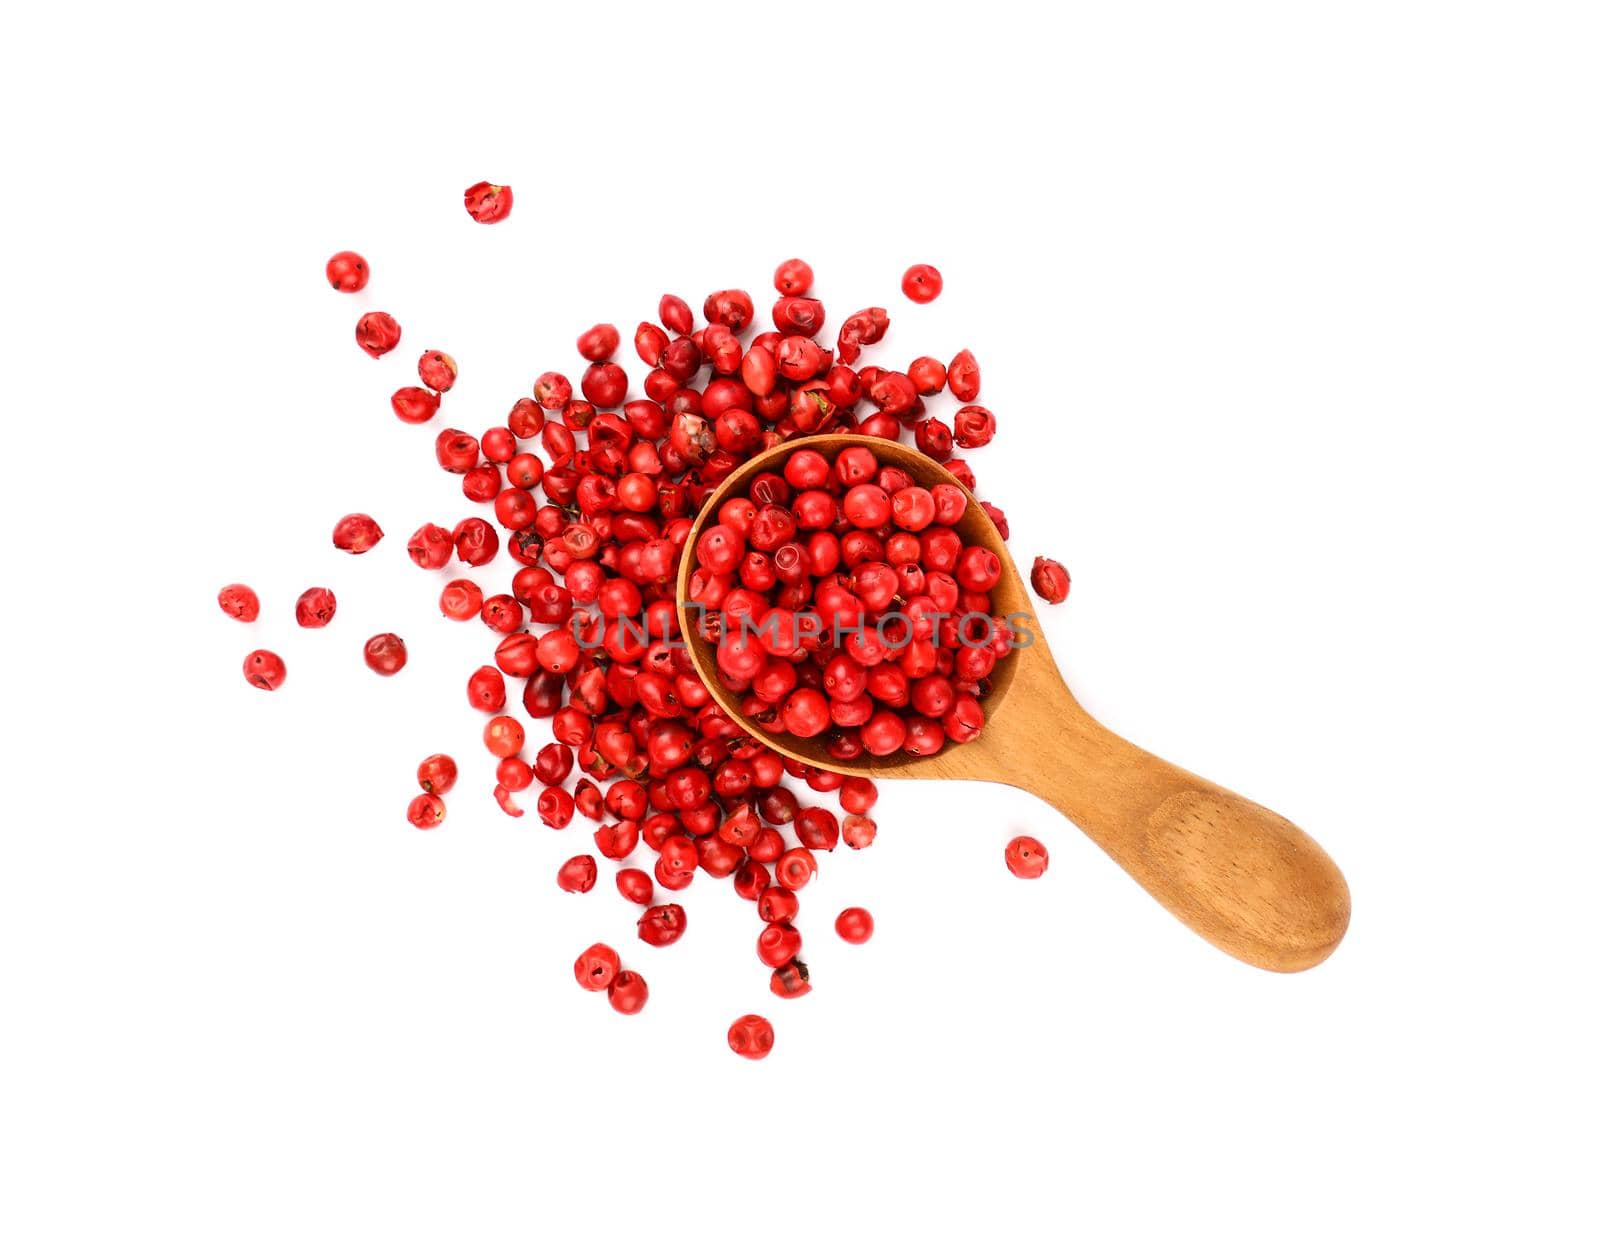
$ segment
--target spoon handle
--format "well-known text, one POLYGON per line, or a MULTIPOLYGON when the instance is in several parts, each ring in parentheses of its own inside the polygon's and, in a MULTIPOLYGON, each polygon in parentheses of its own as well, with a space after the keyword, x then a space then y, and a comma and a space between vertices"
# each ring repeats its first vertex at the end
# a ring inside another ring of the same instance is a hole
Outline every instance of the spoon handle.
POLYGON ((1035 727, 1034 751, 1013 751, 996 759, 998 779, 1034 792, 1072 820, 1175 916, 1214 945, 1247 963, 1272 971, 1293 972, 1314 966, 1331 954, 1345 933, 1350 915, 1350 893, 1341 872, 1324 850, 1297 826, 1273 812, 1144 751, 1106 729, 1079 706, 1050 664, 1055 691, 1035 679, 1031 711, 1020 720, 1035 727))

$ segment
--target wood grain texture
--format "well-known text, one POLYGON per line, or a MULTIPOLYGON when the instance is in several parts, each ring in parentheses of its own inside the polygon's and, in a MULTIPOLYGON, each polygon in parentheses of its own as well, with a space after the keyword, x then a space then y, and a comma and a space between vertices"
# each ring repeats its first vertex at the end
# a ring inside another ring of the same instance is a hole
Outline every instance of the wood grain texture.
POLYGON ((820 742, 769 731, 743 717, 716 677, 714 646, 701 639, 689 619, 688 588, 700 529, 727 497, 742 493, 755 473, 780 467, 796 449, 811 446, 831 458, 846 445, 870 446, 881 462, 902 467, 924 486, 956 480, 937 463, 903 444, 842 433, 792 441, 750 460, 726 480, 707 502, 688 537, 678 585, 680 625, 696 669, 726 710, 748 733, 789 756, 838 772, 883 778, 999 781, 1032 792, 1069 817, 1171 913, 1215 946, 1259 968, 1287 972, 1309 968, 1329 956, 1346 932, 1350 913, 1349 890, 1337 866, 1316 842, 1285 818, 1126 742, 1086 713, 1062 680, 1037 622, 1021 575, 988 515, 972 501, 957 529, 965 542, 981 544, 1000 555, 1004 576, 991 594, 995 615, 1026 614, 1033 639, 1003 657, 992 675, 985 732, 968 744, 951 744, 934 757, 895 756, 841 764, 827 755, 820 742))

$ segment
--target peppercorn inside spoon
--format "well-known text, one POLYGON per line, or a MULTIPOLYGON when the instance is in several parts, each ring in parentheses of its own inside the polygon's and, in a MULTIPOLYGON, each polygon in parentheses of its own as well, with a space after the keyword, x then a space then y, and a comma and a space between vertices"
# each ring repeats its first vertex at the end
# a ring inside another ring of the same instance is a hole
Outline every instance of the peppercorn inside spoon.
POLYGON ((700 532, 715 522, 723 502, 747 496, 752 479, 763 473, 779 473, 794 453, 809 448, 832 462, 847 447, 868 447, 881 465, 900 468, 922 487, 960 483, 937 462, 900 443, 843 432, 783 442, 739 466, 707 500, 687 538, 678 581, 679 625, 696 670, 721 707, 746 733, 785 755, 824 770, 873 778, 995 781, 1024 789, 1044 799, 1084 831, 1152 896, 1192 930, 1225 952, 1265 970, 1288 972, 1311 968, 1333 953, 1348 927, 1351 900, 1344 877, 1327 853, 1298 827, 1270 810, 1144 751, 1101 726, 1074 698, 1056 668, 1019 573, 991 519, 969 494, 964 515, 952 526, 965 544, 989 548, 1000 559, 1000 579, 989 591, 991 616, 1025 625, 988 677, 982 733, 923 757, 906 752, 841 760, 826 752, 823 737, 803 738, 745 716, 718 674, 716 641, 705 636, 706 611, 691 598, 700 532))

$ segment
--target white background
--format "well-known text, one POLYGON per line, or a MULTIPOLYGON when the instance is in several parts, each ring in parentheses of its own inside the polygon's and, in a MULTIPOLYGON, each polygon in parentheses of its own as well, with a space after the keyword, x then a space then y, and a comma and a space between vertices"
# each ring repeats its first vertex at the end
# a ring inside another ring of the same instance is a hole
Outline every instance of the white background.
POLYGON ((1594 1245, 1594 436, 1600 296, 1597 43, 1588 5, 1229 4, 1093 6, 564 6, 267 9, 37 6, 7 17, 4 270, 5 796, 0 829, 0 1242, 9 1248, 1143 1246, 1594 1245), (574 334, 602 318, 630 330, 661 294, 745 285, 765 308, 776 261, 809 258, 832 319, 881 301, 896 320, 884 357, 976 351, 1001 437, 974 459, 983 492, 1009 511, 1018 561, 1049 551, 1073 570, 1073 597, 1043 617, 1069 681, 1089 708, 1129 737, 1284 812, 1326 843, 1353 885, 1354 926, 1328 965, 1287 979, 1232 963, 1174 923, 1066 822, 1029 796, 984 786, 886 786, 875 847, 836 855, 802 903, 816 993, 780 1003, 753 958, 754 916, 721 884, 697 883, 682 944, 644 949, 608 882, 586 898, 556 892, 553 868, 588 837, 499 816, 461 684, 493 640, 436 617, 436 580, 407 564, 405 535, 474 512, 385 400, 426 346, 452 351, 463 369, 445 419, 479 432, 547 367, 577 371, 574 334), (646 1013, 624 1020, 572 985, 575 952, 605 936, 651 981, 646 1013), (416 760, 441 749, 464 764, 445 827, 422 835, 402 821, 416 760), (406 328, 401 350, 374 364, 350 340, 365 307, 389 308, 406 328), (483 177, 515 187, 511 222, 483 229, 461 212, 460 190, 483 177), (779 1046, 758 1066, 727 1052, 725 1025, 747 1010, 771 1016, 779 1046), (335 517, 372 511, 391 537, 359 562, 328 547, 335 517), (387 683, 362 668, 360 641, 384 628, 409 639, 411 666, 387 683), (1049 843, 1049 875, 1025 884, 1003 871, 1001 847, 1020 830, 1049 843), (337 589, 340 616, 321 636, 292 625, 293 596, 314 583, 337 589), (257 644, 283 651, 291 679, 272 697, 244 685, 239 660, 257 644), (263 593, 262 622, 244 629, 215 611, 216 587, 240 578, 263 593), (320 267, 344 246, 373 262, 366 294, 332 294, 320 267), (940 265, 946 294, 920 310, 897 293, 910 261, 940 265), (876 912, 878 938, 847 949, 828 922, 853 902, 876 912))

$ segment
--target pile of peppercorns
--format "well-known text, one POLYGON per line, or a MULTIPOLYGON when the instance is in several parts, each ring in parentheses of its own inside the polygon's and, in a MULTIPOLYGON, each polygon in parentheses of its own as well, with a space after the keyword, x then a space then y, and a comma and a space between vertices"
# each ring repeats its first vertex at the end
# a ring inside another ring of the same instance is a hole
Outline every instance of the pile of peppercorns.
MULTIPOLYGON (((806 262, 790 259, 777 268, 771 330, 754 334, 755 302, 743 289, 716 290, 704 300, 699 328, 688 302, 668 293, 632 338, 646 372, 632 400, 617 327, 598 324, 576 337, 585 368, 577 384, 548 371, 482 436, 445 428, 435 438, 435 457, 473 503, 493 506, 494 518, 418 527, 406 547, 418 568, 485 567, 505 548, 517 568, 507 591, 488 595, 472 577, 453 577, 440 591, 440 612, 456 622, 477 618, 498 637, 491 660, 467 678, 467 702, 485 716, 483 743, 496 762, 494 796, 508 816, 525 815, 515 796, 538 785, 534 809, 545 826, 563 830, 578 813, 595 823, 595 851, 618 866, 616 888, 641 909, 637 934, 650 947, 670 946, 685 932, 686 910, 655 895, 681 891, 700 873, 728 881, 764 922, 755 947, 777 996, 795 999, 811 990, 795 917, 820 853, 872 844, 874 783, 796 762, 744 734, 696 674, 679 635, 675 581, 695 515, 720 482, 750 457, 795 437, 839 431, 912 442, 971 491, 973 471, 953 450, 982 448, 995 436, 995 415, 976 402, 982 377, 973 353, 917 358, 903 371, 858 362, 890 325, 885 308, 864 308, 841 321, 832 349, 818 341, 827 317, 806 262), (551 741, 528 756, 523 721, 508 712, 513 681, 527 717, 550 723, 551 741), (837 796, 845 819, 796 796, 794 782, 837 796), (924 406, 947 389, 961 405, 947 423, 924 406), (627 863, 644 845, 648 869, 627 863)), ((860 446, 829 460, 804 450, 722 510, 699 539, 690 597, 719 612, 718 673, 746 715, 765 714, 843 763, 897 752, 930 753, 979 733, 989 673, 1010 642, 1002 621, 979 642, 917 621, 923 608, 986 617, 1000 564, 992 551, 961 542, 950 528, 969 504, 962 490, 925 489, 860 446), (911 620, 904 639, 794 630, 801 613, 858 626, 892 611, 911 620)), ((600 942, 576 960, 576 980, 629 1016, 645 1006, 648 985, 600 942)), ((419 381, 390 396, 395 417, 415 425, 434 420, 459 373, 455 359, 431 349, 418 360, 419 381)), ((419 829, 440 825, 459 768, 448 754, 424 759, 406 816, 419 829)), ((388 312, 368 312, 357 321, 356 343, 374 359, 398 347, 402 327, 388 312)), ((374 518, 351 513, 333 527, 334 546, 359 556, 384 538, 374 518)), ((474 221, 500 223, 511 213, 511 188, 480 183, 464 196, 474 221)), ((761 1059, 774 1045, 770 1022, 747 1014, 727 1032, 736 1053, 761 1059)), ((371 270, 359 254, 341 251, 326 264, 327 280, 341 293, 363 290, 371 270)), ((364 645, 368 667, 390 676, 406 665, 405 642, 384 632, 364 645)), ((1022 836, 1006 847, 1006 864, 1017 877, 1039 877, 1049 859, 1038 841, 1022 836)), ((320 629, 337 610, 331 589, 309 588, 295 605, 299 626, 320 629)), ((1070 582, 1061 564, 1039 557, 1032 568, 1033 588, 1051 604, 1065 600, 1070 582)), ((273 691, 287 676, 279 655, 258 649, 243 664, 249 683, 273 691)), ((587 893, 599 877, 595 855, 580 853, 560 866, 558 886, 587 893)), ((931 265, 908 268, 901 289, 916 304, 938 297, 943 279, 931 265)), ((235 583, 218 595, 224 613, 250 623, 261 611, 254 591, 235 583)), ((845 908, 834 928, 850 944, 869 940, 874 922, 865 908, 845 908)), ((982 502, 1004 539, 1010 535, 1003 512, 982 502)))

